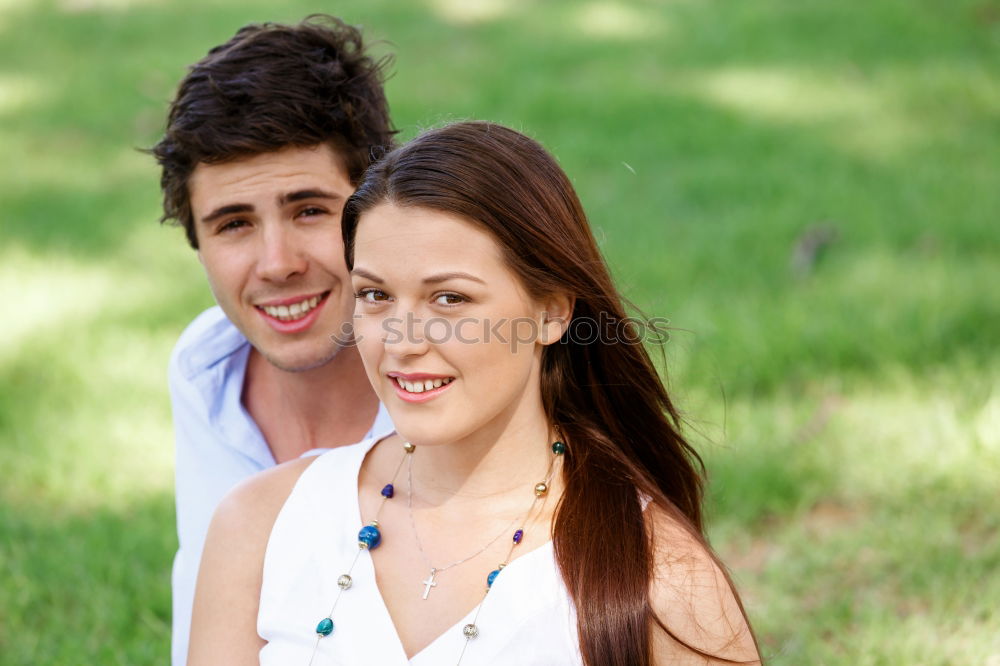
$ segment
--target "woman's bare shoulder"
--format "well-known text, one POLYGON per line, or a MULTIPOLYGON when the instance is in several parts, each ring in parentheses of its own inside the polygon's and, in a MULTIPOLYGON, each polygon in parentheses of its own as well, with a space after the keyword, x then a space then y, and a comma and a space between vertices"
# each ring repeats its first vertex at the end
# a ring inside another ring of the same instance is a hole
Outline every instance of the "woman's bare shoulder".
POLYGON ((307 458, 300 458, 286 462, 261 472, 239 483, 223 498, 216 510, 213 519, 213 527, 217 529, 251 529, 255 534, 258 529, 264 529, 269 534, 274 521, 298 480, 307 468, 316 460, 315 455, 307 458))
POLYGON ((702 542, 676 518, 660 507, 650 504, 645 513, 651 531, 654 551, 654 569, 650 585, 650 599, 653 610, 667 631, 654 622, 651 631, 653 664, 662 664, 699 666, 731 663, 760 664, 760 659, 754 639, 729 580, 713 556, 702 542))
POLYGON ((281 509, 298 480, 315 458, 304 458, 288 462, 265 471, 239 484, 228 493, 216 509, 207 535, 200 566, 192 618, 188 665, 193 666, 239 665, 257 663, 257 655, 263 644, 255 630, 264 557, 271 530, 281 509))

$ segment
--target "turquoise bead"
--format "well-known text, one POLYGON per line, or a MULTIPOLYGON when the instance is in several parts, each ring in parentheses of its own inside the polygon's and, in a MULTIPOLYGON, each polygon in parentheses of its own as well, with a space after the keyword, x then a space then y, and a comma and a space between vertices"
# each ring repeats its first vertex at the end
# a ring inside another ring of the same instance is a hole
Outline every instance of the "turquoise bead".
POLYGON ((487 584, 490 588, 494 582, 496 578, 500 573, 500 569, 492 571, 487 578, 487 584))
POLYGON ((371 525, 367 525, 360 530, 358 534, 358 544, 360 548, 375 549, 380 544, 381 538, 380 532, 377 527, 371 525))
POLYGON ((566 446, 562 441, 557 441, 552 444, 552 450, 554 454, 560 455, 566 453, 566 446))
POLYGON ((334 628, 334 624, 331 618, 328 617, 321 620, 318 624, 316 628, 316 633, 321 636, 329 636, 333 632, 334 628))

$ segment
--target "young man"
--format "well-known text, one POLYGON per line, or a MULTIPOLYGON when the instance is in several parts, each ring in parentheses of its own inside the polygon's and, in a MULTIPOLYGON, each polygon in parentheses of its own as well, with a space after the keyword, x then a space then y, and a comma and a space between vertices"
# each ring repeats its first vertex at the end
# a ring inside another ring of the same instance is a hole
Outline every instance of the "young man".
POLYGON ((339 222, 343 207, 373 156, 392 146, 393 133, 383 90, 384 64, 365 55, 359 31, 331 17, 311 17, 297 26, 267 24, 246 26, 196 64, 181 83, 170 110, 165 137, 151 150, 162 167, 165 219, 180 223, 203 265, 218 306, 201 313, 183 332, 171 356, 169 379, 176 435, 176 482, 179 547, 173 570, 173 664, 185 664, 195 581, 207 526, 218 501, 238 482, 266 468, 318 449, 340 446, 392 431, 392 425, 367 381, 356 347, 345 343, 355 303, 345 263, 339 222))

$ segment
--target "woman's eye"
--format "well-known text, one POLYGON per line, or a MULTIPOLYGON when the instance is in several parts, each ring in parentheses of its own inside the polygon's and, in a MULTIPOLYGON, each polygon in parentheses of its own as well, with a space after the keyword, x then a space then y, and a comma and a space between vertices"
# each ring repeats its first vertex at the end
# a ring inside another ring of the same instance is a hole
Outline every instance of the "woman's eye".
POLYGON ((372 288, 366 288, 359 291, 355 294, 356 298, 370 304, 374 304, 389 301, 389 296, 384 291, 372 288))
POLYGON ((457 305, 465 302, 466 300, 463 296, 453 293, 442 293, 435 298, 435 302, 440 305, 444 305, 448 306, 453 305, 457 305))

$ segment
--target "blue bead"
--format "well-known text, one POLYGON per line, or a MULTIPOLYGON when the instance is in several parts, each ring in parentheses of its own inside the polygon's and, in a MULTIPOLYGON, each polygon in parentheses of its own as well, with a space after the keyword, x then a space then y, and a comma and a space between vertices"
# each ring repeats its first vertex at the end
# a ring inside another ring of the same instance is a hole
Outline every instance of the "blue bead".
POLYGON ((394 495, 394 486, 390 483, 383 488, 381 492, 382 496, 388 498, 392 498, 394 495))
POLYGON ((518 544, 523 540, 523 529, 519 529, 514 532, 513 538, 513 543, 518 544))
POLYGON ((316 633, 321 636, 328 636, 333 632, 334 628, 334 624, 332 620, 328 617, 321 620, 318 624, 316 628, 316 633))
POLYGON ((358 534, 358 539, 359 547, 370 549, 375 549, 380 544, 381 538, 381 534, 377 527, 371 525, 367 525, 360 530, 358 534))
POLYGON ((500 573, 500 569, 492 571, 487 578, 487 584, 490 588, 494 582, 496 578, 500 573))

